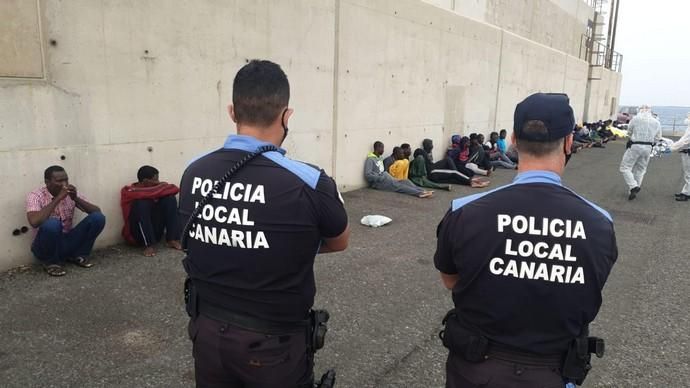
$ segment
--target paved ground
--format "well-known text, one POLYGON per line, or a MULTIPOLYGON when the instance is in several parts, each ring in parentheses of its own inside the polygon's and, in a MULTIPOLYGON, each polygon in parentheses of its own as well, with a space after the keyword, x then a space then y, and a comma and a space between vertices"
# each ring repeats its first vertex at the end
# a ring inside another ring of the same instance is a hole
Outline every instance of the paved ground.
MULTIPOLYGON (((116 247, 96 253, 96 267, 86 270, 73 267, 65 278, 49 278, 36 268, 0 275, 0 387, 193 387, 190 344, 186 339, 186 321, 181 298, 182 271, 179 253, 165 249, 156 258, 145 258, 130 248, 116 247)), ((345 194, 354 231, 348 252, 319 257, 316 269, 318 286, 317 305, 331 310, 332 322, 326 349, 318 355, 318 369, 337 367, 339 387, 442 387, 445 351, 436 336, 441 318, 451 305, 449 293, 442 288, 432 262, 436 226, 452 198, 468 194, 472 190, 458 186, 454 193, 438 193, 434 200, 421 200, 401 195, 362 190, 345 194), (357 224, 365 214, 384 214, 395 219, 388 227, 370 230, 357 224)), ((690 239, 685 237, 690 226, 690 203, 676 203, 671 195, 680 188, 680 163, 677 155, 653 161, 643 190, 635 202, 627 202, 623 181, 616 169, 624 147, 616 143, 603 150, 589 149, 574 157, 564 178, 567 184, 612 212, 616 221, 620 256, 607 285, 602 310, 591 331, 607 339, 607 357, 596 361, 586 387, 687 387, 690 380, 690 328, 688 308, 690 239)), ((499 170, 492 186, 510 181, 514 172, 499 170)))

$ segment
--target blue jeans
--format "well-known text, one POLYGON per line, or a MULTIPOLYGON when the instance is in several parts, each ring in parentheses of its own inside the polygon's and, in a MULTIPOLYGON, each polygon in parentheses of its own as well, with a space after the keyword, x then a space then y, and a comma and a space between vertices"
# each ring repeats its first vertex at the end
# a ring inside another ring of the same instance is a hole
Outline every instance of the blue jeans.
POLYGON ((53 218, 47 219, 39 228, 31 248, 32 252, 37 259, 45 264, 60 264, 64 263, 66 259, 80 256, 85 257, 90 254, 96 239, 103 229, 105 224, 105 216, 99 212, 95 212, 90 214, 75 227, 67 233, 63 233, 62 223, 59 219, 53 218))

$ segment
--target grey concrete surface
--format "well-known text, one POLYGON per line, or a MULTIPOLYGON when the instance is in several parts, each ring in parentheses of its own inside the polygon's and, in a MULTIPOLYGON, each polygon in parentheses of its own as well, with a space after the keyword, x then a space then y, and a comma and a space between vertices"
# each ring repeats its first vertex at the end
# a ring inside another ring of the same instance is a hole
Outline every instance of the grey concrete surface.
MULTIPOLYGON (((138 250, 119 246, 95 253, 96 267, 87 270, 71 266, 65 278, 49 278, 36 267, 17 270, 0 275, 0 387, 193 387, 193 373, 181 293, 183 274, 180 253, 162 248, 156 258, 143 258, 138 250)), ((338 370, 338 387, 443 387, 445 351, 436 336, 442 316, 451 305, 450 294, 442 288, 432 260, 435 243, 435 228, 451 199, 475 191, 458 185, 453 193, 437 192, 435 199, 423 200, 397 194, 361 190, 345 194, 353 231, 350 248, 346 252, 318 257, 316 267, 318 287, 317 306, 329 309, 332 317, 326 348, 318 354, 318 372, 332 366, 338 370), (359 219, 366 214, 384 214, 394 219, 391 225, 375 230, 358 225, 359 219)), ((653 160, 638 200, 627 202, 625 186, 617 168, 624 148, 620 142, 605 149, 584 150, 573 158, 564 177, 566 184, 612 212, 616 225, 620 256, 605 289, 604 304, 591 332, 607 338, 607 356, 596 361, 585 387, 686 387, 690 378, 688 303, 690 203, 674 202, 672 194, 680 189, 680 162, 677 155, 653 160)), ((492 187, 511 181, 514 172, 500 169, 494 177, 492 187)))

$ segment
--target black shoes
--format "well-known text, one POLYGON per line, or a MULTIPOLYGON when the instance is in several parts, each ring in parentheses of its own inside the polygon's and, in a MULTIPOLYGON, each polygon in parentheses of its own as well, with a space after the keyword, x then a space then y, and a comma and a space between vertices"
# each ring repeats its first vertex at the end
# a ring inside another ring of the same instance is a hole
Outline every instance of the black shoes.
POLYGON ((639 193, 641 189, 640 187, 635 187, 630 190, 630 193, 628 197, 628 200, 634 200, 636 197, 637 193, 639 193))
POLYGON ((690 196, 680 193, 679 194, 675 194, 675 200, 678 201, 686 201, 690 200, 690 196))

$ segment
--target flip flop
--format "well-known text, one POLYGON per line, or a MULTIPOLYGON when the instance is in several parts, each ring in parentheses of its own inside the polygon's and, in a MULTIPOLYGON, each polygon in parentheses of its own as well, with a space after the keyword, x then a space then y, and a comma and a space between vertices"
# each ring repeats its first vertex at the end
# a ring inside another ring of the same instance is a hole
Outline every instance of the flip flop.
POLYGON ((79 256, 70 260, 70 262, 80 267, 85 268, 90 268, 94 265, 88 259, 84 257, 79 256))
POLYGON ((49 264, 51 265, 46 265, 45 264, 44 269, 48 275, 56 277, 58 277, 66 275, 66 272, 62 266, 58 264, 49 264))

